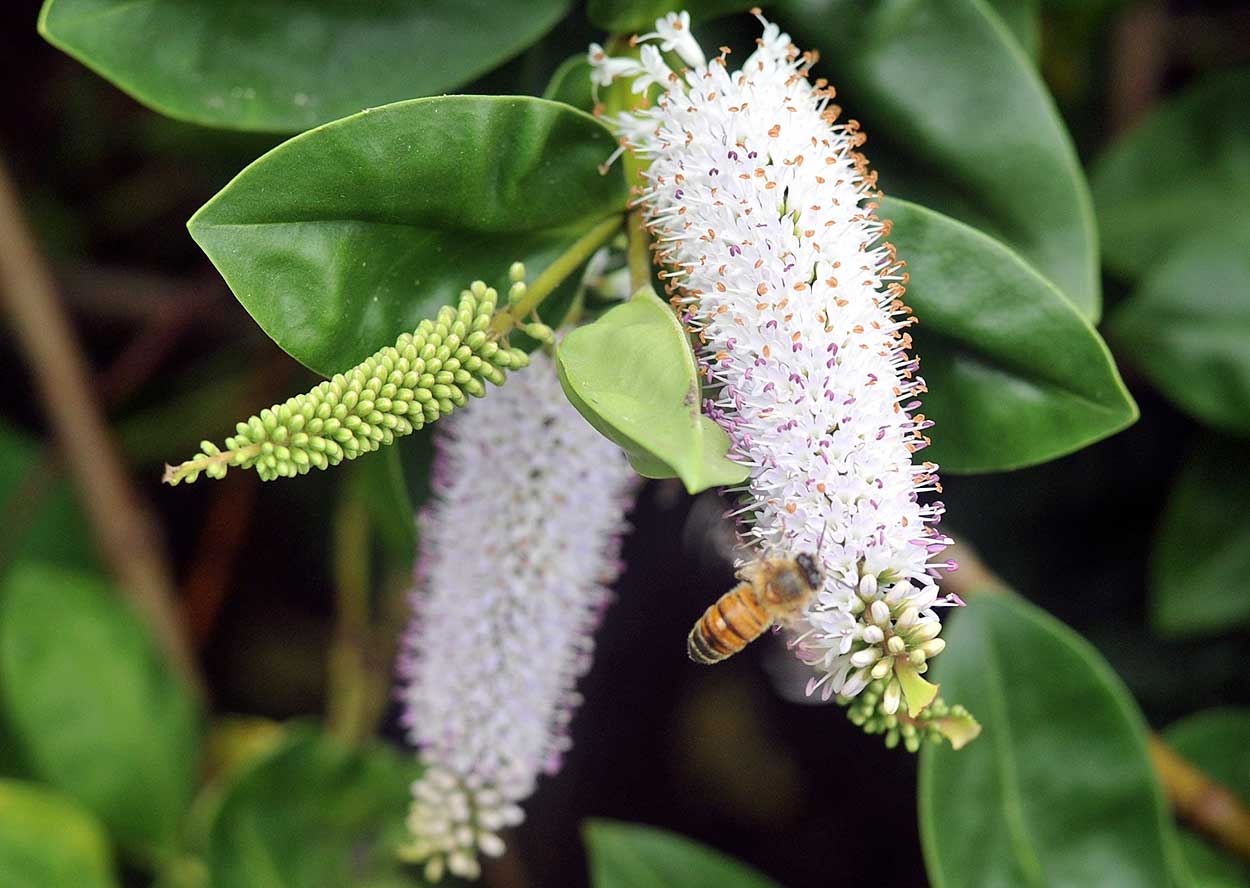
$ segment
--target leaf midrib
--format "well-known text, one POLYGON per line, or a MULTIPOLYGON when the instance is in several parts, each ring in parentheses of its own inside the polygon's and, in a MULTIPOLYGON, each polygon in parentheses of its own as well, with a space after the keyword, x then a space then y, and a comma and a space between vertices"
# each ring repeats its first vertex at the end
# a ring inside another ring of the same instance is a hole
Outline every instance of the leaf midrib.
POLYGON ((987 651, 984 667, 990 691, 988 698, 995 728, 986 732, 991 739, 999 772, 1003 806, 1010 841, 1017 858, 1031 885, 1044 888, 1044 870, 1026 824, 1022 793, 1019 785, 1015 757, 1012 748, 1012 732, 1009 715, 1006 710, 1004 688, 999 657, 992 628, 987 625, 984 630, 984 639, 987 651))

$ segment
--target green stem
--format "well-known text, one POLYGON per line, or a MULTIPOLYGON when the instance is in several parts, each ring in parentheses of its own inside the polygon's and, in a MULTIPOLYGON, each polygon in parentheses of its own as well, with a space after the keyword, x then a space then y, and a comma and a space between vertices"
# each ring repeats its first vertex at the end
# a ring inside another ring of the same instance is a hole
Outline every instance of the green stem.
POLYGON ((233 465, 237 465, 249 458, 260 454, 262 448, 260 444, 253 444, 234 451, 228 450, 222 451, 212 456, 201 454, 176 466, 166 465, 162 478, 162 483, 169 484, 177 484, 186 478, 192 472, 202 472, 212 465, 227 463, 233 465))
POLYGON ((622 216, 611 216, 595 225, 576 241, 537 277, 528 285, 524 296, 517 304, 496 313, 490 329, 497 335, 506 334, 525 319, 562 283, 601 246, 613 236, 621 225, 622 216))
POLYGON ((651 282, 651 260, 649 248, 649 237, 644 225, 643 212, 640 208, 634 210, 629 214, 627 232, 627 262, 629 273, 631 295, 639 290, 649 286, 651 282))
POLYGON ((333 567, 335 576, 335 631, 329 654, 327 698, 327 725, 330 732, 348 743, 358 743, 368 729, 369 674, 364 661, 370 641, 369 599, 370 573, 369 563, 370 529, 369 513, 362 493, 359 471, 348 473, 334 517, 333 567))

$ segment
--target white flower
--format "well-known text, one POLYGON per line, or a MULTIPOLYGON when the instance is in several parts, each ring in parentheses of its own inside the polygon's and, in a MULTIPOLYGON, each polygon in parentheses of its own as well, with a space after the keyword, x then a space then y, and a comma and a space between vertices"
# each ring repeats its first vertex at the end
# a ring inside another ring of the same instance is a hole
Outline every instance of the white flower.
POLYGON ((648 34, 640 35, 634 39, 641 41, 657 38, 660 40, 660 50, 666 52, 675 51, 686 64, 695 67, 705 66, 706 62, 701 48, 690 29, 690 17, 688 12, 683 11, 679 13, 671 12, 656 22, 656 31, 648 34))
POLYGON ((405 639, 400 665, 403 723, 427 770, 416 784, 408 824, 413 836, 404 856, 426 863, 427 879, 438 879, 445 870, 470 879, 479 873, 478 852, 496 856, 504 849, 498 831, 522 821, 519 803, 533 791, 538 775, 555 773, 570 742, 567 727, 579 699, 573 686, 590 664, 593 631, 610 597, 609 585, 618 573, 619 543, 636 478, 622 453, 587 424, 563 395, 551 359, 535 353, 531 367, 510 377, 508 384, 453 418, 440 430, 431 501, 422 513, 413 623, 405 639))
POLYGON ((875 216, 876 181, 857 149, 865 140, 854 121, 838 124, 832 89, 806 78, 815 54, 800 54, 785 33, 761 18, 765 33, 738 72, 729 72, 723 56, 660 83, 666 91, 653 106, 619 114, 613 121, 629 150, 649 164, 639 201, 644 207, 670 293, 702 345, 699 356, 713 395, 706 410, 730 431, 734 457, 751 468, 741 512, 750 526, 744 534, 759 552, 820 553, 827 579, 792 641, 800 658, 818 670, 807 690, 855 696, 871 679, 893 676, 885 700, 907 699, 910 709, 925 705, 930 687, 917 675, 940 649, 937 578, 954 564, 930 562, 950 542, 936 530, 943 505, 921 503, 921 495, 941 489, 933 462, 912 463, 930 423, 916 411, 925 388, 909 349, 910 310, 901 302, 906 277, 892 247, 883 241, 889 226, 875 216))

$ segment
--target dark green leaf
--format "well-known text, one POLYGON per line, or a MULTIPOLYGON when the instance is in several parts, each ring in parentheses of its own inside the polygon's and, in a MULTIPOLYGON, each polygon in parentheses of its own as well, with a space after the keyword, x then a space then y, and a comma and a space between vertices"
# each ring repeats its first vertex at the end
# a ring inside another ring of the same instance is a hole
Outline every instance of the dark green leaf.
POLYGON ((1101 306, 1095 226, 1087 186, 1068 135, 1034 66, 997 16, 978 0, 789 0, 785 17, 803 47, 820 49, 823 59, 816 72, 831 78, 850 117, 862 121, 869 136, 867 155, 880 172, 885 192, 915 200, 980 229, 1010 246, 1056 285, 1090 319, 1097 320, 1101 306))
POLYGON ((1219 849, 1204 839, 1188 831, 1181 831, 1180 846, 1195 888, 1250 888, 1250 869, 1229 853, 1219 849))
MULTIPOLYGON (((1163 739, 1189 761, 1239 797, 1243 803, 1250 805, 1250 709, 1229 707, 1199 712, 1171 725, 1163 731, 1163 739)), ((1250 884, 1250 867, 1194 834, 1183 833, 1182 844, 1186 860, 1199 888, 1247 888, 1250 884)))
POLYGON ((1040 0, 986 0, 987 5, 998 15, 1021 47, 1030 58, 1036 60, 1040 50, 1040 0))
POLYGON ((1132 279, 1144 273, 1155 261, 1195 234, 1217 234, 1227 226, 1246 230, 1250 192, 1250 68, 1215 74, 1160 107, 1118 142, 1100 159, 1091 176, 1107 265, 1132 279))
POLYGON ((1072 452, 1123 429, 1136 419, 1137 408, 1123 386, 1107 348, 1093 328, 1052 285, 1004 245, 963 224, 922 207, 899 200, 885 199, 881 215, 895 222, 890 238, 912 275, 905 297, 921 321, 913 331, 929 393, 924 396, 924 412, 938 424, 932 431, 933 448, 923 452, 951 472, 999 471, 1042 462, 1072 452))
POLYGON ((1115 311, 1110 324, 1111 335, 1124 345, 1123 353, 1173 401, 1200 420, 1233 433, 1250 436, 1250 202, 1240 226, 1193 237, 1162 258, 1149 270, 1136 293, 1115 311))
POLYGON ((477 77, 536 41, 566 13, 569 0, 420 0, 194 0, 46 0, 38 25, 44 37, 150 107, 170 116, 210 126, 280 132, 299 131, 379 104, 446 92, 477 77))
POLYGON ((189 229, 256 321, 288 353, 323 375, 348 368, 449 302, 476 277, 501 286, 513 261, 526 261, 531 279, 576 247, 585 251, 573 268, 598 245, 580 240, 600 221, 624 210, 628 195, 619 163, 604 176, 598 169, 616 147, 614 137, 594 118, 557 103, 524 97, 441 97, 394 104, 331 123, 288 141, 249 166, 190 220, 189 229))
POLYGON ((413 758, 379 744, 354 749, 310 728, 293 731, 288 741, 249 769, 229 789, 212 828, 208 859, 213 888, 393 888, 425 884, 400 864, 394 851, 407 832, 404 823, 410 799, 410 785, 421 773, 413 758))
POLYGON ((22 520, 9 522, 0 538, 0 566, 23 559, 42 560, 79 567, 94 567, 98 562, 93 535, 72 486, 65 477, 55 449, 45 446, 16 429, 0 422, 0 514, 22 516, 22 520))
POLYGON ((557 347, 557 362, 562 385, 571 402, 593 426, 624 449, 638 472, 648 477, 680 477, 691 493, 744 480, 748 469, 726 459, 730 438, 715 422, 702 415, 698 369, 686 335, 674 312, 649 289, 641 290, 629 301, 612 309, 596 321, 571 331, 557 347))
POLYGON ((21 753, 34 774, 79 800, 105 823, 120 841, 137 848, 168 850, 194 790, 200 742, 200 716, 192 694, 162 658, 145 627, 110 586, 93 575, 25 562, 11 569, 0 588, 0 701, 21 753))
POLYGON ((1209 436, 1199 437, 1172 491, 1151 558, 1151 618, 1156 630, 1168 636, 1191 636, 1227 631, 1250 623, 1250 595, 1246 592, 1245 579, 1250 573, 1250 524, 1229 518, 1242 514, 1245 507, 1245 481, 1250 469, 1245 443, 1209 436))
POLYGON ((951 621, 946 651, 935 661, 934 674, 946 699, 965 705, 980 718, 984 731, 979 741, 957 752, 943 746, 927 746, 921 754, 919 782, 920 829, 929 877, 934 888, 980 888, 984 886, 1098 886, 1102 888, 1169 888, 1184 880, 1175 831, 1151 767, 1143 719, 1131 697, 1099 653, 1067 627, 1018 598, 983 593, 951 621))
POLYGON ((590 861, 593 888, 778 888, 777 883, 730 857, 684 837, 658 829, 607 820, 590 820, 583 829, 590 861))
POLYGON ((14 781, 0 781, 0 875, 5 885, 26 888, 115 888, 114 862, 105 836, 97 820, 70 799, 40 786, 14 781))
POLYGON ((758 4, 757 0, 657 0, 588 0, 586 12, 592 23, 613 34, 631 35, 637 32, 651 32, 657 19, 672 11, 683 10, 688 11, 695 22, 734 12, 746 10, 758 4))

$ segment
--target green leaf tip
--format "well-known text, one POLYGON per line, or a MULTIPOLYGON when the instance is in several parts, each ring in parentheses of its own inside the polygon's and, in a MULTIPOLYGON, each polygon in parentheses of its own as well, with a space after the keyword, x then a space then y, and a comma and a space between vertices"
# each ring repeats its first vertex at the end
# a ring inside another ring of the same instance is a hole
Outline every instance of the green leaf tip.
POLYGON ((507 369, 519 369, 529 364, 526 352, 508 345, 505 334, 517 324, 506 311, 496 312, 497 291, 477 280, 461 294, 458 306, 445 305, 434 319, 422 320, 414 332, 402 334, 394 345, 383 348, 353 368, 324 381, 310 391, 261 411, 236 427, 236 435, 226 439, 224 450, 209 441, 201 442, 201 453, 177 466, 167 466, 162 480, 172 485, 195 481, 202 472, 212 478, 222 478, 230 467, 255 468, 263 480, 301 475, 313 468, 324 469, 375 450, 417 430, 467 404, 468 396, 481 397, 486 393, 485 383, 504 384, 507 369))
POLYGON ((855 698, 838 697, 838 703, 846 707, 848 719, 869 735, 883 735, 887 748, 894 748, 901 743, 908 752, 917 752, 925 741, 938 745, 944 739, 957 751, 981 735, 981 724, 962 705, 949 705, 936 694, 937 687, 916 675, 916 679, 932 689, 933 695, 926 704, 914 710, 910 705, 905 713, 890 697, 898 692, 890 687, 898 682, 893 678, 874 680, 855 698))

